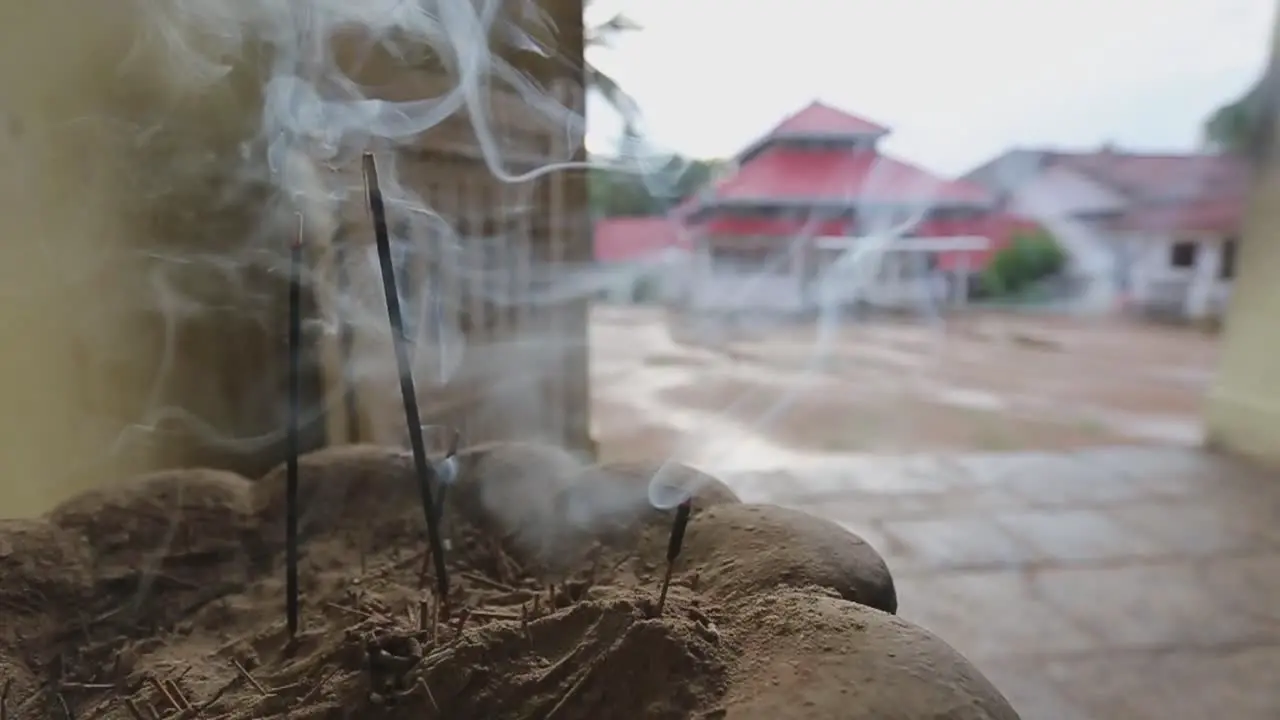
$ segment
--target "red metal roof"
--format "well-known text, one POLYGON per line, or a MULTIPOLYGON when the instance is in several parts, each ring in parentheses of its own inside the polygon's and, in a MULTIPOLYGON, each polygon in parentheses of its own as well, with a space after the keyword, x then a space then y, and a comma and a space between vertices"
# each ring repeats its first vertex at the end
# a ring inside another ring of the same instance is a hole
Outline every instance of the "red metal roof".
POLYGON ((888 132, 887 128, 879 124, 832 107, 821 102, 816 101, 785 119, 769 132, 769 136, 783 134, 881 135, 888 132))
POLYGON ((595 259, 599 262, 621 262, 651 260, 670 248, 688 248, 688 240, 682 234, 677 222, 665 217, 636 217, 632 218, 606 218, 595 222, 593 242, 595 259))
POLYGON ((764 152, 744 165, 715 189, 714 200, 747 201, 783 200, 789 201, 890 203, 941 202, 983 204, 991 200, 984 188, 970 182, 945 180, 907 163, 893 159, 869 149, 828 151, 775 147, 764 152))

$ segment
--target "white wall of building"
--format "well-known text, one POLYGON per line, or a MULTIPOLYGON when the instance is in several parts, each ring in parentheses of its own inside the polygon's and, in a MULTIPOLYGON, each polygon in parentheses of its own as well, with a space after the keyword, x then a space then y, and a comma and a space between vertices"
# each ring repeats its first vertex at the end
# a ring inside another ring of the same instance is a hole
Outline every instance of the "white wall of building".
POLYGON ((1160 234, 1131 236, 1129 246, 1139 248, 1134 258, 1134 277, 1133 300, 1139 307, 1159 310, 1195 320, 1222 315, 1231 292, 1231 280, 1221 278, 1224 238, 1212 235, 1177 237, 1160 234), (1174 247, 1180 243, 1193 243, 1195 248, 1194 263, 1189 267, 1180 267, 1174 264, 1174 247))
POLYGON ((790 257, 775 258, 767 267, 746 263, 740 265, 720 260, 713 261, 710 252, 703 246, 694 256, 688 297, 692 310, 743 311, 758 310, 789 313, 803 311, 806 307, 806 296, 801 266, 790 257))
POLYGON ((1089 313, 1103 313, 1112 311, 1122 290, 1121 275, 1125 261, 1111 233, 1085 217, 1119 211, 1124 207, 1125 200, 1102 185, 1066 168, 1050 167, 1019 186, 1009 197, 1009 210, 1037 221, 1053 235, 1069 257, 1068 271, 1084 280, 1084 292, 1077 302, 1079 310, 1089 313))
POLYGON ((691 309, 722 311, 757 311, 791 313, 863 303, 879 308, 926 312, 967 301, 966 268, 950 274, 928 269, 927 253, 934 252, 987 249, 991 241, 985 237, 902 238, 894 241, 891 248, 869 249, 864 254, 854 251, 872 241, 868 238, 848 237, 817 238, 818 274, 808 279, 797 256, 777 258, 770 268, 750 263, 740 265, 713 257, 704 249, 694 255, 688 298, 691 309))
POLYGON ((660 301, 674 299, 688 288, 694 263, 693 255, 687 251, 679 249, 669 249, 655 256, 610 263, 598 263, 586 274, 578 280, 582 288, 616 303, 629 303, 637 300, 636 293, 642 283, 652 296, 643 300, 660 301))

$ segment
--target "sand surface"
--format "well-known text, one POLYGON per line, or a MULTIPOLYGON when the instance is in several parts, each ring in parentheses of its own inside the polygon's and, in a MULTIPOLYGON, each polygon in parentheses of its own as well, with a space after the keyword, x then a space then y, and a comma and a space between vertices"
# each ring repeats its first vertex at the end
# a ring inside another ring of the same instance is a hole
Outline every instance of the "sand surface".
POLYGON ((671 514, 648 504, 653 466, 582 467, 548 447, 509 445, 468 454, 443 510, 450 594, 441 602, 422 534, 425 525, 407 452, 365 446, 328 450, 302 458, 301 632, 292 641, 285 623, 282 470, 256 481, 209 470, 170 471, 78 496, 41 520, 0 522, 0 704, 6 718, 555 718, 1016 718, 986 680, 945 644, 891 615, 897 604, 888 570, 874 549, 838 527, 792 510, 741 504, 723 484, 689 469, 672 467, 662 482, 694 491, 694 512, 663 614, 654 604, 664 569, 671 514))

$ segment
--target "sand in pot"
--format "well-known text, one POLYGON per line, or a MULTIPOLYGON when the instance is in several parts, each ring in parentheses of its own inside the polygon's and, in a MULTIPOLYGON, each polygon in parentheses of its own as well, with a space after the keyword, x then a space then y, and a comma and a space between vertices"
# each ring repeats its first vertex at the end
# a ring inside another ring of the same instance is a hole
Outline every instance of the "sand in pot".
MULTIPOLYGON (((664 616, 653 618, 653 604, 661 571, 666 513, 639 507, 638 544, 620 567, 601 560, 621 555, 621 547, 603 541, 577 563, 561 562, 555 592, 550 593, 538 559, 507 524, 528 530, 547 507, 496 514, 466 499, 478 497, 488 468, 536 464, 537 448, 507 446, 468 456, 446 512, 453 513, 448 561, 452 578, 451 617, 432 623, 436 605, 424 588, 420 509, 413 501, 416 487, 402 450, 370 448, 332 450, 305 457, 301 479, 314 498, 350 499, 354 515, 335 511, 313 523, 302 557, 303 631, 292 649, 288 649, 280 559, 283 535, 261 546, 272 562, 226 564, 233 588, 195 605, 183 589, 156 584, 148 604, 158 609, 172 597, 177 609, 159 612, 160 625, 123 614, 64 637, 51 638, 33 663, 8 649, 0 650, 0 663, 48 684, 40 697, 24 687, 22 719, 54 717, 64 699, 76 717, 133 718, 125 700, 174 716, 206 704, 202 716, 226 718, 595 718, 804 717, 999 718, 1015 717, 982 677, 945 645, 894 617, 833 597, 831 588, 748 586, 759 547, 744 541, 755 527, 777 533, 771 508, 735 504, 730 493, 695 509, 688 543, 664 616), (376 544, 350 531, 355 524, 381 528, 376 544), (736 580, 711 565, 728 560, 743 574, 736 580), (712 529, 693 540, 700 523, 712 529)), ((254 488, 256 521, 243 517, 241 499, 220 520, 235 528, 257 523, 264 538, 276 536, 274 472, 254 488)), ((139 516, 167 502, 174 485, 149 478, 113 498, 113 516, 136 504, 139 516)), ((535 469, 500 480, 518 495, 525 476, 534 488, 562 482, 535 469)), ((799 558, 831 548, 807 537, 797 518, 791 545, 799 558)), ((185 510, 172 520, 176 526, 218 522, 185 510)), ((571 488, 590 473, 577 466, 566 484, 571 488)), ((126 608, 132 599, 107 595, 103 599, 126 608)), ((121 561, 122 543, 110 551, 121 561)))
POLYGON ((895 613, 898 603, 893 581, 884 559, 864 540, 833 522, 799 511, 771 505, 738 505, 711 508, 690 528, 686 542, 686 557, 704 568, 700 575, 709 594, 729 598, 753 594, 765 589, 781 586, 802 587, 811 585, 831 588, 844 598, 889 613, 895 613))
POLYGON ((750 596, 735 605, 731 642, 740 646, 739 662, 735 666, 725 702, 728 717, 830 720, 1019 720, 1005 698, 967 660, 941 640, 902 619, 841 599, 830 592, 785 588, 750 596))

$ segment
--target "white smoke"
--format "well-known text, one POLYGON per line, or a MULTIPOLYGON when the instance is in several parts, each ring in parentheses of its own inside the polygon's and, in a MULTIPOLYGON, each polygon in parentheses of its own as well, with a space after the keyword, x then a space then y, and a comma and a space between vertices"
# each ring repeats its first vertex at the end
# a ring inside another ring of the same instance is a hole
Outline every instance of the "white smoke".
MULTIPOLYGON (((166 333, 155 348, 161 360, 137 421, 109 445, 112 454, 160 433, 160 426, 175 422, 210 445, 254 451, 279 443, 286 430, 277 426, 251 437, 227 437, 214 420, 162 401, 175 364, 177 327, 190 318, 224 311, 207 288, 210 279, 238 290, 236 305, 267 312, 276 303, 249 280, 257 274, 282 271, 297 213, 303 214, 309 256, 328 258, 353 278, 346 288, 313 270, 304 274, 319 307, 308 319, 310 332, 336 337, 344 324, 369 331, 375 341, 354 350, 347 371, 354 384, 392 381, 397 373, 389 343, 385 305, 378 294, 375 260, 365 242, 338 259, 350 207, 364 203, 359 175, 350 171, 364 152, 376 152, 388 211, 405 222, 393 239, 404 265, 422 259, 439 271, 401 290, 414 339, 413 369, 424 395, 441 388, 439 404, 422 408, 425 422, 435 413, 482 398, 534 426, 563 420, 512 388, 562 363, 575 338, 554 327, 540 327, 484 348, 469 348, 449 284, 464 283, 485 302, 512 312, 588 299, 613 284, 615 274, 645 272, 639 268, 605 270, 552 258, 520 256, 508 229, 535 211, 531 184, 575 167, 586 124, 571 96, 545 80, 581 72, 558 48, 558 28, 534 0, 131 0, 122 8, 80 0, 53 0, 37 12, 0 15, 12 38, 25 31, 36 37, 79 17, 64 40, 69 47, 40 56, 54 64, 44 78, 67 81, 64 106, 48 102, 46 127, 78 124, 120 153, 84 161, 104 178, 76 211, 123 219, 116 228, 85 222, 104 234, 127 235, 145 222, 137 219, 177 194, 206 192, 216 197, 203 208, 263 206, 248 226, 230 225, 222 248, 171 236, 138 251, 149 261, 148 283, 128 301, 160 313, 166 333), (481 217, 464 229, 404 174, 402 153, 462 118, 489 176, 510 191, 491 198, 481 217), (517 144, 492 109, 494 92, 518 99, 522 124, 542 127, 558 138, 541 157, 515 160, 517 144), (486 254, 525 264, 525 283, 510 282, 511 268, 484 262, 486 254), (404 66, 424 68, 421 83, 402 83, 404 66)), ((863 219, 866 241, 829 266, 815 284, 821 318, 810 365, 816 369, 829 351, 846 294, 877 270, 885 244, 913 227, 932 203, 930 188, 914 188, 916 202, 889 215, 863 219)), ((679 171, 670 155, 647 147, 612 166, 638 173, 655 196, 672 196, 679 171)), ((648 501, 658 507, 674 506, 697 488, 676 489, 661 473, 652 480, 648 501)), ((66 283, 104 270, 92 254, 50 260, 68 264, 66 283)), ((13 296, 57 290, 25 287, 17 266, 5 263, 3 292, 13 296)), ((63 167, 21 154, 36 141, 2 149, 38 173, 63 167)), ((791 396, 785 392, 759 421, 765 425, 786 408, 791 396)), ((817 217, 793 239, 798 246, 809 241, 820 223, 817 217)), ((339 411, 342 397, 326 397, 323 410, 339 411)), ((0 60, 20 65, 20 51, 11 48, 0 60)), ((85 317, 86 333, 111 327, 85 317)), ((14 97, 36 97, 40 91, 26 87, 14 97)), ((688 447, 703 446, 709 439, 690 436, 688 447)), ((856 192, 875 192, 875 176, 856 192)))

